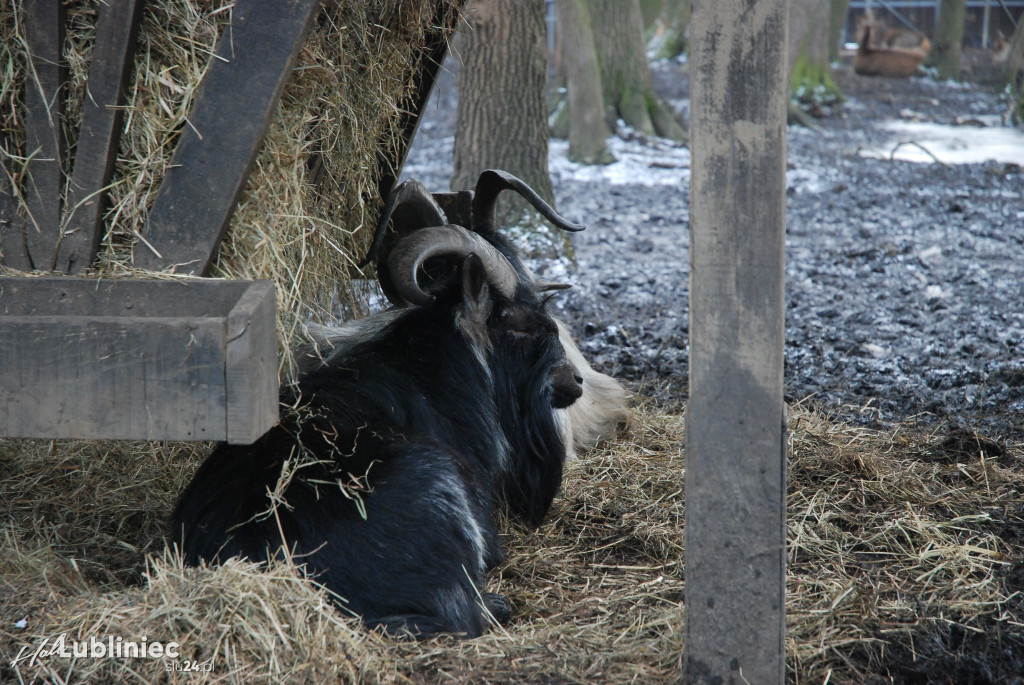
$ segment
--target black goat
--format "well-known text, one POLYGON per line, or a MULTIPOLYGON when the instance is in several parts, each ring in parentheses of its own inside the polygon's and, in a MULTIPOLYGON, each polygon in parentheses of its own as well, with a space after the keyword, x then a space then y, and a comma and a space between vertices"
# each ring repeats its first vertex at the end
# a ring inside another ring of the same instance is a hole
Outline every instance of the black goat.
POLYGON ((487 624, 480 603, 499 619, 511 613, 501 596, 482 594, 485 573, 503 558, 495 528, 495 506, 504 498, 511 512, 536 525, 545 515, 560 485, 566 446, 554 410, 571 405, 581 394, 580 381, 559 343, 557 328, 534 289, 523 284, 509 262, 480 237, 456 227, 427 228, 402 241, 388 256, 389 275, 399 297, 415 306, 384 313, 283 394, 283 404, 290 407, 281 422, 251 446, 221 445, 208 457, 182 495, 172 518, 172 534, 189 564, 241 556, 259 562, 278 555, 292 555, 314 579, 343 599, 343 606, 389 634, 422 637, 447 631, 477 637, 487 624), (435 270, 429 292, 418 283, 419 273, 439 260, 450 266, 435 270))
MULTIPOLYGON (((496 217, 497 201, 501 191, 512 190, 522 196, 551 224, 563 230, 575 232, 586 228, 562 217, 522 180, 504 171, 491 169, 481 172, 474 190, 432 194, 417 180, 409 179, 397 187, 390 197, 377 229, 373 244, 363 264, 376 260, 379 282, 386 297, 398 307, 408 304, 394 287, 386 267, 388 254, 407 237, 426 227, 450 224, 461 226, 479 235, 503 254, 517 272, 521 281, 540 293, 570 287, 536 278, 526 265, 514 244, 500 232, 496 217)), ((630 422, 626 391, 614 378, 593 369, 583 356, 567 325, 558 320, 560 339, 567 355, 583 379, 583 395, 576 403, 559 413, 567 440, 567 450, 587 449, 615 435, 618 429, 630 422)), ((350 334, 350 330, 313 327, 312 336, 317 343, 335 344, 350 334)))

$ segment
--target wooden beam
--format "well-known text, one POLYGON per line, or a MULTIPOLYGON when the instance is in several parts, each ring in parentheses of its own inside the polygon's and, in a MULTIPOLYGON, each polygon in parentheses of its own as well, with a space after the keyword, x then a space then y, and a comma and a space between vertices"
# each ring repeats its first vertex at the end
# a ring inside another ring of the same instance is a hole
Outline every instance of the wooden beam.
POLYGON ((448 42, 455 29, 464 0, 458 0, 454 9, 449 2, 438 1, 435 15, 428 30, 426 43, 415 75, 412 93, 400 106, 402 113, 401 124, 402 134, 400 144, 392 160, 381 147, 377 156, 381 174, 379 185, 379 196, 382 209, 394 187, 400 174, 436 82, 437 76, 445 60, 448 50, 448 42))
POLYGON ((151 211, 149 221, 134 252, 134 265, 141 268, 159 270, 173 266, 178 273, 202 275, 209 269, 256 158, 298 54, 320 7, 321 0, 239 0, 233 8, 231 23, 219 41, 216 52, 200 86, 193 107, 151 211))
POLYGON ((256 417, 277 417, 279 384, 278 371, 278 358, 276 354, 266 354, 267 350, 277 352, 276 322, 276 305, 274 285, 267 281, 257 281, 245 292, 228 314, 226 322, 226 396, 227 442, 235 444, 252 444, 273 424, 253 419, 256 417))
POLYGON ((25 243, 32 268, 45 271, 53 268, 59 231, 61 203, 64 187, 64 144, 61 122, 66 71, 62 51, 65 33, 65 10, 63 0, 24 0, 26 42, 30 53, 30 67, 25 86, 26 134, 25 153, 28 158, 25 191, 28 219, 25 229, 25 243))
POLYGON ((208 279, 166 280, 0 277, 0 437, 172 440, 222 440, 251 443, 278 419, 277 351, 274 286, 270 282, 208 279))
POLYGON ((472 230, 473 226, 472 215, 472 203, 475 194, 473 190, 462 190, 454 192, 432 193, 432 197, 445 214, 449 224, 457 225, 472 230))
POLYGON ((686 439, 686 678, 689 683, 784 683, 786 521, 785 414, 783 395, 785 183, 787 87, 787 7, 786 0, 695 2, 691 27, 691 171, 690 373, 686 439))
POLYGON ((8 147, 9 141, 0 138, 0 188, 0 249, 2 253, 0 261, 4 266, 24 271, 31 270, 31 265, 25 244, 24 223, 17 210, 17 200, 12 186, 7 163, 4 159, 12 152, 8 147))
POLYGON ((143 0, 111 0, 101 6, 90 67, 88 84, 83 104, 82 120, 66 206, 67 218, 63 226, 55 268, 70 273, 80 273, 93 262, 103 235, 103 214, 106 208, 106 194, 119 147, 125 90, 131 69, 142 11, 143 0))

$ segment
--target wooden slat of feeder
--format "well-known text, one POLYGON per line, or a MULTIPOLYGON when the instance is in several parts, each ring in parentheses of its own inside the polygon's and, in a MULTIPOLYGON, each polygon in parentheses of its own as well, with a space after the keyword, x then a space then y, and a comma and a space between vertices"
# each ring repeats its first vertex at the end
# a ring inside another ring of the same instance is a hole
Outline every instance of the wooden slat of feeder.
POLYGON ((249 444, 271 427, 277 418, 278 402, 277 354, 274 289, 271 282, 197 279, 188 281, 100 280, 73 278, 0 278, 0 435, 8 437, 175 440, 223 440, 249 444))
POLYGON ((6 266, 22 270, 27 270, 31 268, 25 247, 23 231, 23 220, 18 216, 17 205, 4 159, 0 156, 0 251, 2 251, 2 263, 6 266))
POLYGON ((276 327, 276 306, 272 284, 262 281, 259 287, 251 287, 239 299, 228 315, 227 320, 225 369, 227 394, 226 399, 226 441, 237 444, 250 444, 259 438, 271 426, 260 417, 277 417, 279 384, 276 327))
POLYGON ((273 2, 262 0, 239 0, 232 10, 232 22, 219 41, 214 58, 200 86, 193 109, 176 148, 144 232, 145 242, 135 246, 134 263, 139 268, 159 270, 175 265, 177 273, 201 275, 208 271, 263 141, 296 58, 320 6, 322 0, 296 0, 273 2))
POLYGON ((56 264, 58 270, 73 273, 80 272, 90 265, 97 253, 104 229, 102 215, 105 208, 106 189, 110 181, 119 145, 126 85, 134 55, 143 0, 123 0, 101 7, 89 72, 88 86, 83 105, 82 120, 66 207, 68 218, 60 244, 56 264))
POLYGON ((62 171, 64 144, 60 120, 63 107, 63 85, 66 79, 62 53, 65 34, 65 10, 62 0, 25 0, 25 37, 31 54, 31 72, 26 80, 25 95, 27 176, 25 193, 29 217, 26 227, 25 242, 31 264, 35 269, 48 270, 53 267, 59 230, 61 199, 64 188, 62 171))
MULTIPOLYGON (((388 157, 384 150, 379 150, 378 163, 382 173, 379 185, 379 196, 383 202, 388 198, 396 183, 409 151, 434 87, 436 79, 448 52, 448 37, 454 32, 459 16, 459 12, 447 12, 443 3, 438 3, 437 12, 426 34, 426 44, 422 58, 415 74, 413 91, 401 107, 402 115, 401 125, 402 133, 399 147, 393 159, 388 157)), ((460 10, 463 3, 459 3, 460 10)))
POLYGON ((432 196, 444 213, 449 223, 467 228, 472 230, 472 203, 475 191, 467 190, 453 192, 432 193, 432 196))

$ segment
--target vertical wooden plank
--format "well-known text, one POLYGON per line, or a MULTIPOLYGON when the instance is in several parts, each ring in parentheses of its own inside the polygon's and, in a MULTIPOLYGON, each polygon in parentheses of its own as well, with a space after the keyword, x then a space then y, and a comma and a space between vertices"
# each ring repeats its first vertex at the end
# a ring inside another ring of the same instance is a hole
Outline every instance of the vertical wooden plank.
POLYGON ((186 128, 182 133, 156 199, 144 235, 147 244, 140 242, 134 252, 135 267, 160 270, 173 265, 178 273, 201 275, 208 271, 265 136, 294 63, 321 4, 321 0, 238 0, 232 11, 231 23, 218 43, 215 56, 202 81, 186 128))
POLYGON ((412 92, 401 106, 402 116, 401 122, 402 134, 400 144, 394 159, 388 158, 388 154, 382 147, 378 155, 381 177, 379 183, 379 196, 383 207, 397 181, 431 95, 439 72, 448 53, 448 42, 455 29, 464 0, 457 0, 457 11, 453 11, 449 2, 436 1, 437 9, 427 36, 427 43, 423 50, 423 56, 416 70, 412 92))
POLYGON ((686 676, 689 683, 784 683, 785 595, 785 408, 783 400, 785 165, 787 86, 787 5, 785 0, 721 0, 717 2, 694 2, 691 29, 691 118, 692 136, 690 320, 690 368, 686 447, 686 676))
POLYGON ((62 0, 25 0, 24 7, 26 41, 31 56, 29 73, 25 84, 26 136, 25 153, 28 157, 25 193, 29 216, 25 229, 25 242, 32 268, 42 270, 53 269, 58 236, 63 182, 64 143, 61 127, 64 85, 66 76, 62 52, 65 33, 65 10, 62 0))
POLYGON ((110 181, 119 144, 126 85, 130 72, 144 0, 110 0, 101 6, 89 74, 88 87, 83 104, 82 120, 66 206, 67 218, 62 229, 55 268, 70 273, 79 273, 89 266, 96 254, 103 234, 102 214, 105 209, 106 188, 110 181))
POLYGON ((473 226, 472 215, 472 204, 474 196, 474 190, 461 190, 456 192, 432 193, 432 197, 445 214, 449 224, 457 225, 472 230, 473 226))
POLYGON ((227 442, 235 444, 251 444, 276 423, 279 411, 278 396, 279 383, 276 332, 276 306, 274 286, 270 281, 257 281, 250 286, 227 316, 226 361, 226 387, 227 391, 226 426, 227 442))
MULTIPOLYGON (((11 183, 3 153, 0 153, 0 254, 0 263, 8 267, 21 270, 31 270, 24 236, 24 223, 17 211, 17 203, 11 183)), ((0 139, 0 146, 6 151, 8 142, 0 139)))

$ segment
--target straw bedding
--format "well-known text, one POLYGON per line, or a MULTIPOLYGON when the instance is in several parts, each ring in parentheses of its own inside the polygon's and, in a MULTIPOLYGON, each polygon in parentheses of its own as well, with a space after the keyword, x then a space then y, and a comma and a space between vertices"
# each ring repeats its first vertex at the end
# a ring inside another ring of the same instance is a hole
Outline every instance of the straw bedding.
MULTIPOLYGON (((0 675, 28 680, 36 675, 54 682, 159 682, 167 676, 165 659, 50 659, 13 669, 8 662, 20 649, 66 632, 69 640, 105 636, 180 642, 182 658, 211 663, 210 682, 315 682, 332 675, 353 682, 589 683, 674 682, 682 671, 685 564, 683 542, 683 416, 641 405, 634 432, 569 464, 561 495, 544 525, 536 532, 505 524, 508 560, 492 577, 489 590, 507 594, 514 609, 513 623, 470 642, 447 637, 421 643, 392 642, 361 630, 356 621, 329 607, 329 597, 283 564, 265 571, 237 561, 216 569, 186 569, 163 548, 162 529, 176 496, 208 448, 202 446, 165 448, 146 443, 64 443, 9 441, 0 442, 0 519, 4 553, 0 561, 0 675)), ((1024 448, 961 432, 922 434, 908 425, 886 433, 844 425, 806 408, 793 407, 790 424, 789 552, 787 664, 791 683, 931 682, 1012 682, 1024 654, 1024 448)))

